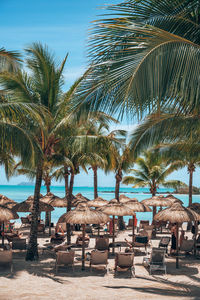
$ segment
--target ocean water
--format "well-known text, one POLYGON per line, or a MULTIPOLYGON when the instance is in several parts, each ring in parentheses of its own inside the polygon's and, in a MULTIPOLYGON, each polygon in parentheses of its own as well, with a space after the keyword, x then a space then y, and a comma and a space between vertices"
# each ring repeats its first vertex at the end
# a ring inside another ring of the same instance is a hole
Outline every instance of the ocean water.
MULTIPOLYGON (((0 185, 0 193, 17 202, 21 202, 27 199, 28 196, 33 195, 34 191, 34 186, 12 185, 0 185)), ((148 188, 139 188, 135 189, 126 187, 120 188, 120 193, 123 193, 127 196, 131 198, 136 198, 140 201, 147 198, 151 198, 151 195, 148 188)), ((106 200, 110 200, 114 198, 114 187, 98 187, 98 195, 106 200)), ((73 194, 81 193, 85 196, 91 200, 94 198, 93 191, 93 187, 74 187, 73 194)), ((55 208, 51 216, 52 222, 56 223, 58 219, 62 214, 66 212, 66 208, 55 208)), ((64 197, 65 193, 64 186, 51 186, 51 192, 60 197, 64 197)), ((147 220, 152 221, 152 212, 141 213, 137 212, 136 215, 138 220, 147 220)), ((181 195, 175 194, 176 197, 183 201, 184 206, 188 206, 188 195, 181 195)), ((167 195, 167 192, 173 192, 173 189, 160 188, 158 191, 164 195, 167 195)), ((193 195, 193 202, 197 202, 200 203, 200 195, 193 195)), ((41 188, 41 192, 44 196, 46 193, 46 189, 43 185, 41 188)), ((25 216, 29 213, 19 213, 19 216, 25 216)), ((125 222, 128 222, 129 216, 124 217, 125 222)), ((40 216, 44 219, 44 213, 40 216)), ((20 222, 20 220, 16 220, 16 222, 20 222)))

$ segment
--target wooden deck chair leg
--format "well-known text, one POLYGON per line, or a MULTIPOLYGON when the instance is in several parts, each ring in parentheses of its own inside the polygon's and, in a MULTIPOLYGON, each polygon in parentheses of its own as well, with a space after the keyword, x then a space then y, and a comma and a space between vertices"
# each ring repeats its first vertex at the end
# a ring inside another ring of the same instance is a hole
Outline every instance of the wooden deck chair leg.
POLYGON ((13 264, 12 262, 10 266, 11 270, 10 269, 12 275, 13 271, 13 264))
POLYGON ((109 275, 109 268, 107 263, 106 267, 107 275, 109 275))
POLYGON ((133 265, 131 268, 131 273, 132 277, 136 278, 135 277, 135 267, 133 265))

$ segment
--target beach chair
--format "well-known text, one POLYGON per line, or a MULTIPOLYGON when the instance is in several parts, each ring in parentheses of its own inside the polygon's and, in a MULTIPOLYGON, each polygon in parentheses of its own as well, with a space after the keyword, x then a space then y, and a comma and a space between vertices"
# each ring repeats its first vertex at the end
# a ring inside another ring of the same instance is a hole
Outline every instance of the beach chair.
POLYGON ((135 276, 134 258, 134 254, 132 253, 117 252, 115 258, 115 267, 114 272, 115 270, 115 276, 119 268, 122 269, 126 269, 131 271, 131 274, 134 278, 135 276))
POLYGON ((182 240, 182 242, 180 246, 180 251, 185 252, 185 254, 190 254, 188 253, 193 252, 194 248, 194 240, 184 240, 186 239, 182 240))
POLYGON ((0 250, 0 265, 1 265, 5 267, 6 265, 10 266, 11 274, 13 271, 13 267, 12 254, 12 250, 0 250))
POLYGON ((143 260, 143 264, 145 264, 150 267, 150 274, 152 274, 152 271, 159 270, 163 270, 165 273, 166 275, 166 270, 165 255, 165 251, 164 249, 156 248, 152 248, 151 256, 150 258, 144 257, 143 260))
POLYGON ((15 250, 25 250, 27 247, 26 242, 26 238, 13 238, 12 243, 12 249, 15 250))
POLYGON ((109 239, 104 237, 101 237, 96 239, 95 249, 99 250, 100 251, 108 250, 109 252, 109 239))
POLYGON ((95 266, 100 265, 105 265, 105 267, 108 274, 108 250, 102 251, 97 250, 93 250, 91 251, 90 262, 90 271, 92 271, 92 266, 95 265, 95 266))
POLYGON ((23 227, 24 226, 30 225, 30 222, 28 218, 26 217, 21 217, 21 222, 23 227))
POLYGON ((149 225, 149 221, 145 220, 141 220, 139 225, 139 229, 145 229, 143 228, 147 225, 149 225))
POLYGON ((137 247, 138 248, 145 248, 145 252, 147 252, 148 241, 148 237, 146 233, 144 236, 139 236, 141 235, 135 236, 135 241, 133 243, 133 248, 137 247))
POLYGON ((56 275, 58 271, 58 267, 61 266, 71 266, 73 271, 74 271, 74 261, 75 251, 71 250, 69 252, 63 251, 58 251, 56 254, 56 260, 55 265, 56 275))
POLYGON ((41 223, 38 223, 38 233, 42 233, 40 232, 45 233, 45 225, 41 223))
POLYGON ((166 253, 168 253, 168 246, 171 238, 167 236, 163 236, 160 241, 159 244, 159 248, 165 248, 166 253))

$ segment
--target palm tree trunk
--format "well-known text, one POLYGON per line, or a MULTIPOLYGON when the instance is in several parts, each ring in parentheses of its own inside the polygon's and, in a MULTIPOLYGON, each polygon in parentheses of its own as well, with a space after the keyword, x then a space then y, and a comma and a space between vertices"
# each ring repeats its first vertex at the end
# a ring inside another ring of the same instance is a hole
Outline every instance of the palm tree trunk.
MULTIPOLYGON (((195 167, 193 163, 190 163, 188 167, 189 177, 189 205, 193 204, 192 203, 192 197, 193 189, 192 191, 193 185, 193 172, 195 171, 195 167)), ((191 230, 192 224, 191 222, 188 222, 187 230, 191 230)))
MULTIPOLYGON (((115 199, 117 199, 119 203, 119 197, 120 183, 122 180, 122 172, 120 168, 117 172, 116 177, 115 175, 116 180, 115 189, 115 199)), ((119 216, 118 218, 118 222, 119 230, 125 230, 125 226, 124 221, 122 216, 119 216)))
POLYGON ((193 204, 192 203, 192 194, 193 190, 192 192, 193 182, 193 170, 189 170, 189 205, 193 204))
POLYGON ((97 166, 93 166, 92 168, 94 176, 94 198, 95 200, 98 196, 98 191, 97 176, 97 166))
POLYGON ((64 166, 64 174, 65 188, 65 195, 66 199, 68 199, 69 193, 69 187, 68 183, 69 177, 69 171, 67 166, 64 166))
MULTIPOLYGON (((70 171, 71 175, 70 181, 69 190, 67 201, 67 212, 71 211, 71 207, 72 197, 73 192, 74 178, 74 171, 71 167, 70 171)), ((67 244, 69 245, 71 242, 71 225, 69 224, 67 224, 67 244)))
MULTIPOLYGON (((45 225, 47 228, 50 224, 48 223, 50 223, 49 219, 50 221, 50 212, 46 212, 45 215, 45 225)), ((47 192, 48 194, 50 191, 50 184, 48 179, 46 182, 45 180, 45 184, 47 192)))
POLYGON ((33 208, 31 224, 30 233, 30 239, 26 255, 26 260, 37 260, 38 258, 37 236, 38 228, 39 205, 40 190, 42 181, 43 166, 43 162, 42 160, 38 163, 36 175, 36 180, 34 193, 33 208))

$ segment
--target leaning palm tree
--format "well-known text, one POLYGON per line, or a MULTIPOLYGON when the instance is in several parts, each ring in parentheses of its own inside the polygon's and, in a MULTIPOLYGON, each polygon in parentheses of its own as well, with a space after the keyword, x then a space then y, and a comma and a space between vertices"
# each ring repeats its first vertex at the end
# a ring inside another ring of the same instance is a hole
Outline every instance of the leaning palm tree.
POLYGON ((159 113, 160 109, 168 107, 172 109, 176 108, 178 112, 190 113, 195 112, 196 115, 199 111, 199 100, 198 93, 200 86, 199 80, 200 72, 200 37, 199 2, 195 0, 187 1, 176 1, 166 0, 162 1, 148 0, 129 0, 107 8, 113 13, 95 22, 90 42, 89 55, 91 63, 90 71, 80 86, 77 95, 79 99, 79 105, 76 98, 75 107, 87 105, 92 109, 99 109, 112 113, 127 114, 131 117, 138 113, 138 117, 149 112, 155 112, 159 113))
MULTIPOLYGON (((174 171, 178 169, 179 163, 174 162, 169 165, 167 161, 163 160, 162 156, 160 155, 158 150, 154 152, 150 151, 145 151, 142 157, 138 157, 135 162, 139 169, 130 169, 129 172, 133 173, 133 176, 125 176, 122 182, 125 184, 133 184, 133 187, 144 187, 148 186, 151 194, 155 196, 160 185, 165 187, 176 188, 181 185, 185 185, 181 181, 175 180, 166 180, 167 176, 171 174, 174 171)), ((155 215, 155 210, 154 213, 155 215)))

